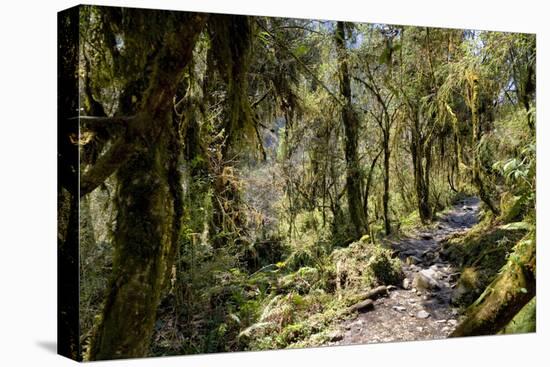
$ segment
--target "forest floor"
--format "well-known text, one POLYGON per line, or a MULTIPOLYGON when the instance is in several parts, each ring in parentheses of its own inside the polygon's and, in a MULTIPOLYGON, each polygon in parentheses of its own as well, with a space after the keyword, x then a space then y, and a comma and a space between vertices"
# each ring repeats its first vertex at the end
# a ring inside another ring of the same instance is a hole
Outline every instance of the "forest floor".
POLYGON ((341 323, 335 331, 337 336, 328 345, 344 345, 399 341, 428 340, 445 338, 453 331, 459 320, 459 311, 451 305, 451 295, 461 272, 442 258, 442 242, 451 235, 466 232, 478 222, 480 203, 478 198, 469 197, 464 199, 440 216, 438 221, 429 227, 415 230, 406 238, 387 243, 403 261, 403 269, 405 276, 402 287, 393 289, 387 296, 375 300, 373 309, 341 323))

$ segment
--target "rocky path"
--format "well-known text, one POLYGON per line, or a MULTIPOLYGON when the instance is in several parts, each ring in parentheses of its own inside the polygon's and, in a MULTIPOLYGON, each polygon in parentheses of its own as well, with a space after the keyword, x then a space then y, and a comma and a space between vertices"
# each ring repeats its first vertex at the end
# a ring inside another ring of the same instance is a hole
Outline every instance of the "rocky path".
POLYGON ((440 258, 441 242, 451 234, 466 231, 476 224, 479 211, 479 200, 475 198, 467 198, 451 209, 435 225, 434 229, 418 232, 414 236, 391 244, 404 263, 405 278, 402 287, 392 290, 387 297, 382 297, 374 301, 374 308, 367 312, 358 314, 356 318, 344 322, 340 327, 338 340, 331 344, 338 345, 361 344, 383 342, 435 339, 447 338, 457 324, 458 311, 452 307, 450 300, 459 274, 452 265, 440 258))

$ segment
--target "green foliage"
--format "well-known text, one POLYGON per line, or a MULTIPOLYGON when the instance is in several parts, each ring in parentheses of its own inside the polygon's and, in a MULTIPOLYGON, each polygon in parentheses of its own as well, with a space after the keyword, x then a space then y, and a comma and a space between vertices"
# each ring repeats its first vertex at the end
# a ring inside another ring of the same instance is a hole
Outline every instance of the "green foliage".
MULTIPOLYGON (((133 174, 147 164, 155 165, 157 177, 149 177, 130 200, 144 200, 140 212, 163 219, 171 209, 168 204, 152 213, 148 203, 168 196, 157 185, 178 175, 165 172, 165 161, 172 159, 185 178, 169 189, 184 196, 172 223, 181 226, 168 289, 154 289, 162 294, 152 345, 153 355, 265 349, 321 345, 329 340, 331 328, 342 318, 356 295, 380 284, 400 284, 403 277, 400 260, 384 245, 386 217, 395 237, 429 226, 447 207, 464 197, 487 191, 486 202, 500 203, 500 215, 495 218, 488 211, 474 230, 448 239, 443 252, 462 272, 458 286, 469 290, 462 304, 471 303, 508 263, 518 263, 519 256, 511 252, 521 238, 535 229, 536 152, 534 131, 536 108, 534 97, 535 63, 534 37, 529 35, 381 25, 340 25, 344 42, 334 42, 336 23, 305 20, 224 15, 213 15, 198 39, 188 66, 167 76, 157 58, 171 52, 174 40, 166 33, 185 23, 174 13, 158 13, 150 18, 146 10, 105 10, 87 5, 81 15, 81 75, 83 104, 89 111, 100 105, 108 116, 154 113, 140 110, 148 83, 179 80, 169 100, 165 121, 173 122, 173 156, 156 156, 153 162, 135 159, 117 179, 118 190, 110 190, 101 201, 108 202, 135 183, 133 174)), ((89 213, 81 212, 82 258, 81 329, 85 341, 100 309, 112 264, 111 238, 105 234, 117 211, 107 205, 105 216, 93 202, 89 213)), ((136 219, 126 232, 132 238, 144 238, 148 223, 136 219)), ((135 241, 126 249, 147 255, 160 245, 135 241)), ((119 132, 103 132, 115 142, 119 132)), ((139 218, 134 212, 121 214, 139 218)))
POLYGON ((391 285, 396 285, 400 284, 404 276, 401 266, 402 266, 401 261, 397 258, 392 258, 392 252, 391 250, 376 245, 372 251, 372 255, 367 264, 368 268, 372 274, 372 276, 378 284, 391 285))

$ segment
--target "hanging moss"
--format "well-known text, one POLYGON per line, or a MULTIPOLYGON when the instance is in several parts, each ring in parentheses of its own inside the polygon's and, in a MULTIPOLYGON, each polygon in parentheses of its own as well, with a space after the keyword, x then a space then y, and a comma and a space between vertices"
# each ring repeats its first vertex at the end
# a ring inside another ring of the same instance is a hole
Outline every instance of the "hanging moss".
POLYGON ((249 98, 248 73, 251 61, 252 41, 254 30, 253 24, 249 17, 234 15, 218 15, 210 18, 208 26, 211 42, 211 50, 214 61, 221 76, 226 86, 227 109, 224 124, 226 143, 224 147, 224 156, 254 145, 249 142, 257 140, 255 123, 249 98))

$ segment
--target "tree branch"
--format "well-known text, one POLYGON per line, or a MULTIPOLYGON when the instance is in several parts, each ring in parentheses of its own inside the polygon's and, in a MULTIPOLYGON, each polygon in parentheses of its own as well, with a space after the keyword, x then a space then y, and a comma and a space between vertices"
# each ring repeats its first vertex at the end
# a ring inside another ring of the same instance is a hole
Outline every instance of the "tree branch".
POLYGON ((258 26, 264 30, 273 40, 278 45, 294 59, 302 69, 315 79, 315 81, 321 85, 337 103, 344 107, 345 103, 338 98, 315 74, 315 73, 308 68, 285 44, 279 40, 268 30, 259 22, 257 21, 258 26))
POLYGON ((80 198, 91 192, 100 185, 134 154, 135 150, 134 145, 130 144, 123 138, 119 138, 106 153, 100 156, 98 160, 85 174, 81 175, 80 184, 80 198))

